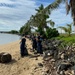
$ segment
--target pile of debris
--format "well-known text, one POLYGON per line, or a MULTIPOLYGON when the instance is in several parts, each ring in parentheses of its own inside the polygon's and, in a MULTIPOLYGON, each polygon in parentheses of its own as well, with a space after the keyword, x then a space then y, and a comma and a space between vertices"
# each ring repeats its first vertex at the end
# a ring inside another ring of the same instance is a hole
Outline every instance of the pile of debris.
POLYGON ((48 74, 46 75, 75 75, 75 71, 74 73, 75 69, 75 45, 73 42, 72 44, 70 43, 65 44, 64 41, 54 39, 52 40, 47 40, 43 42, 44 56, 43 55, 44 64, 47 69, 46 73, 48 74))

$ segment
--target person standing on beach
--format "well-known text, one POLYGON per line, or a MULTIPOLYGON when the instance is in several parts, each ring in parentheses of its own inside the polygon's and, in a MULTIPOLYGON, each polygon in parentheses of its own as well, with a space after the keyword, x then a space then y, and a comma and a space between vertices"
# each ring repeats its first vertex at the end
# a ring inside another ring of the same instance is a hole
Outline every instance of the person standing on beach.
POLYGON ((28 54, 26 47, 26 37, 23 33, 22 38, 20 44, 20 51, 21 57, 23 57, 28 54))
POLYGON ((33 36, 32 39, 32 47, 33 51, 38 49, 37 48, 36 36, 33 36))
POLYGON ((42 41, 40 35, 38 35, 37 40, 37 53, 43 54, 42 45, 42 41))

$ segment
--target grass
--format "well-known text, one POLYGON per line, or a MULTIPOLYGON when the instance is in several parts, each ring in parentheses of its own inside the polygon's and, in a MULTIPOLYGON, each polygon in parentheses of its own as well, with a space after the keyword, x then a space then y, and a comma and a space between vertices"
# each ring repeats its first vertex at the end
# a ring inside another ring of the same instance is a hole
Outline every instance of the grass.
POLYGON ((73 34, 70 36, 69 36, 66 34, 60 34, 59 38, 58 36, 57 39, 64 40, 66 42, 71 42, 75 43, 75 34, 73 34))

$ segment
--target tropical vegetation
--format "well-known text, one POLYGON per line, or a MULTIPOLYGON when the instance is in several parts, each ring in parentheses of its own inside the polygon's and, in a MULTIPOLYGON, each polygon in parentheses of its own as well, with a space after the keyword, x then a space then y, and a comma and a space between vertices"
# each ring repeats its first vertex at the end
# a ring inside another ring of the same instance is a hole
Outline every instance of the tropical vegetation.
MULTIPOLYGON (((42 12, 47 12, 52 10, 58 8, 61 3, 64 2, 65 2, 66 6, 66 10, 68 15, 69 11, 71 11, 71 15, 73 19, 73 24, 75 27, 75 0, 54 0, 56 1, 46 7, 42 12)), ((75 29, 74 30, 75 32, 75 29)))
POLYGON ((66 27, 60 26, 59 28, 64 30, 66 33, 67 34, 70 36, 72 32, 72 24, 67 24, 66 27))
MULTIPOLYGON (((36 33, 37 32, 38 32, 47 38, 50 38, 55 36, 53 35, 58 36, 59 36, 59 34, 56 28, 54 28, 55 24, 55 22, 53 22, 50 18, 51 13, 54 9, 58 8, 61 3, 64 2, 66 5, 66 11, 68 15, 70 10, 71 12, 71 13, 73 20, 73 24, 75 27, 75 1, 73 0, 55 0, 51 5, 50 3, 47 7, 43 8, 45 7, 41 4, 40 8, 39 6, 38 9, 34 9, 36 10, 36 14, 31 16, 29 20, 28 20, 26 24, 25 22, 25 25, 21 27, 19 33, 22 34, 31 34, 32 32, 32 28, 33 30, 34 28, 36 33), (37 28, 36 30, 35 28, 37 28)), ((72 31, 72 24, 67 24, 67 26, 65 27, 60 27, 62 26, 58 27, 62 29, 66 32, 64 33, 68 33, 69 37, 71 35, 72 31)))

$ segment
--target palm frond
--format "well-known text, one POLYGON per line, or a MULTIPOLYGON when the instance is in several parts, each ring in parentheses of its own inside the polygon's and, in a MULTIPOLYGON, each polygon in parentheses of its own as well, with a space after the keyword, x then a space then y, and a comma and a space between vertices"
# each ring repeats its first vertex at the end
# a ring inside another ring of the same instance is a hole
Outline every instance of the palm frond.
POLYGON ((54 27, 55 23, 51 20, 49 20, 46 22, 50 24, 50 26, 54 27))
POLYGON ((65 27, 59 26, 61 27, 57 27, 65 31, 66 32, 68 32, 68 29, 65 27))
POLYGON ((61 3, 65 0, 56 0, 56 1, 51 4, 50 4, 43 10, 40 12, 45 12, 49 14, 48 12, 53 10, 59 7, 60 3, 61 3))
POLYGON ((70 9, 70 5, 68 4, 68 0, 66 0, 66 7, 67 15, 69 13, 70 9))
POLYGON ((68 31, 71 32, 72 32, 72 24, 67 24, 68 31))

